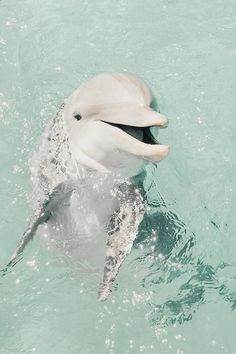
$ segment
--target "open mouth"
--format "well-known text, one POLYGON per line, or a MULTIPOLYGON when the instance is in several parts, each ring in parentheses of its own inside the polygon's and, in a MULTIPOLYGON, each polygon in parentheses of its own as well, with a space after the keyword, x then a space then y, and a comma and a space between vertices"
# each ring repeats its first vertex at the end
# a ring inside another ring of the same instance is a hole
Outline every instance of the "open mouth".
POLYGON ((105 123, 118 128, 122 130, 126 133, 140 141, 147 144, 158 145, 160 144, 157 139, 153 136, 153 134, 150 129, 152 127, 138 127, 120 124, 115 123, 111 123, 107 121, 102 121, 105 123))

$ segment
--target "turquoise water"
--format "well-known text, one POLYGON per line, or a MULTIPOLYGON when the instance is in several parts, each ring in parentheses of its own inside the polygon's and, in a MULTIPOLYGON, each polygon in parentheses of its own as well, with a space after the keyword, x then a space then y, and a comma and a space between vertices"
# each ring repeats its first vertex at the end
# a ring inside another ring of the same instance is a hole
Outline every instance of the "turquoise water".
POLYGON ((157 167, 150 166, 144 183, 150 206, 149 212, 142 224, 133 250, 120 271, 117 288, 106 302, 100 304, 96 299, 97 279, 90 278, 83 282, 75 276, 69 259, 49 251, 37 237, 26 250, 24 260, 17 265, 12 273, 0 280, 0 353, 97 354, 152 353, 201 354, 236 353, 235 329, 236 325, 236 224, 235 220, 236 184, 235 64, 236 60, 235 40, 236 36, 235 1, 210 0, 202 1, 173 0, 141 1, 87 1, 65 0, 52 1, 38 0, 25 1, 1 0, 0 5, 0 225, 0 268, 7 263, 31 213, 27 197, 30 188, 28 159, 39 144, 41 135, 46 124, 54 115, 62 101, 85 79, 101 71, 127 71, 137 73, 147 81, 152 88, 161 111, 170 118, 170 127, 159 135, 161 142, 170 144, 171 155, 157 167))

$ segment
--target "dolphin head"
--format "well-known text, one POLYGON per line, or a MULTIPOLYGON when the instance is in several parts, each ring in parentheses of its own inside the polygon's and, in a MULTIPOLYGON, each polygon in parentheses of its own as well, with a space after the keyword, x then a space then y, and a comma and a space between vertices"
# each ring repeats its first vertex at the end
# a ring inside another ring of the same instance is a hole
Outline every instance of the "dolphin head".
POLYGON ((70 148, 77 162, 91 169, 99 170, 123 172, 127 175, 135 175, 139 173, 145 161, 158 162, 168 155, 169 148, 165 145, 160 145, 153 136, 150 129, 152 127, 165 127, 169 124, 167 118, 163 115, 154 111, 150 107, 152 99, 152 94, 146 83, 141 79, 133 75, 124 73, 104 73, 96 76, 81 85, 68 99, 65 105, 64 113, 70 148))

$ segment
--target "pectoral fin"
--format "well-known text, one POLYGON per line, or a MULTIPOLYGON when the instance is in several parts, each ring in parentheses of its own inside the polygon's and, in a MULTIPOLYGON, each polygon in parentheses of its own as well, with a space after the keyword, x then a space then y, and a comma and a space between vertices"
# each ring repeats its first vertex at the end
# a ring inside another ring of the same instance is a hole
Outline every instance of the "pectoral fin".
POLYGON ((107 243, 107 247, 104 270, 103 281, 100 286, 97 296, 99 300, 103 301, 108 297, 112 290, 112 285, 118 274, 120 268, 127 256, 130 252, 134 241, 137 235, 139 225, 143 217, 144 213, 144 208, 143 201, 139 195, 138 203, 134 203, 128 202, 123 205, 118 212, 114 217, 113 224, 114 222, 113 230, 109 234, 107 243))
POLYGON ((54 188, 51 193, 48 194, 44 201, 41 205, 35 212, 29 221, 28 226, 21 238, 14 253, 11 258, 10 262, 6 266, 1 272, 4 276, 9 270, 9 269, 19 262, 22 257, 23 252, 28 243, 32 240, 37 230, 39 225, 47 221, 50 217, 52 212, 56 205, 64 200, 70 196, 73 190, 73 186, 62 183, 54 188))

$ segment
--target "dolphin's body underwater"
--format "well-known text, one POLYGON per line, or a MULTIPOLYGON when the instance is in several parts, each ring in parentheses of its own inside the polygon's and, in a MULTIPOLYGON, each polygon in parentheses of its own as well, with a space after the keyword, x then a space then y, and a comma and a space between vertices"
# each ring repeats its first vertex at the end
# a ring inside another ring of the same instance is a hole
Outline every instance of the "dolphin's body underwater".
POLYGON ((42 231, 46 227, 45 236, 50 245, 58 242, 66 246, 67 253, 74 252, 76 247, 80 258, 86 261, 89 256, 96 258, 99 251, 105 259, 103 280, 98 292, 98 299, 105 300, 111 291, 112 284, 124 259, 130 251, 145 210, 145 204, 140 189, 132 182, 134 177, 139 175, 147 161, 158 162, 168 154, 168 147, 157 142, 150 131, 150 127, 166 127, 168 122, 166 117, 154 111, 150 107, 152 95, 150 90, 144 81, 134 75, 121 73, 104 73, 96 76, 79 87, 63 104, 54 119, 46 129, 41 146, 32 164, 33 206, 34 212, 13 256, 7 266, 6 270, 15 265, 22 256, 23 251, 27 244, 33 237, 38 228, 42 231))

